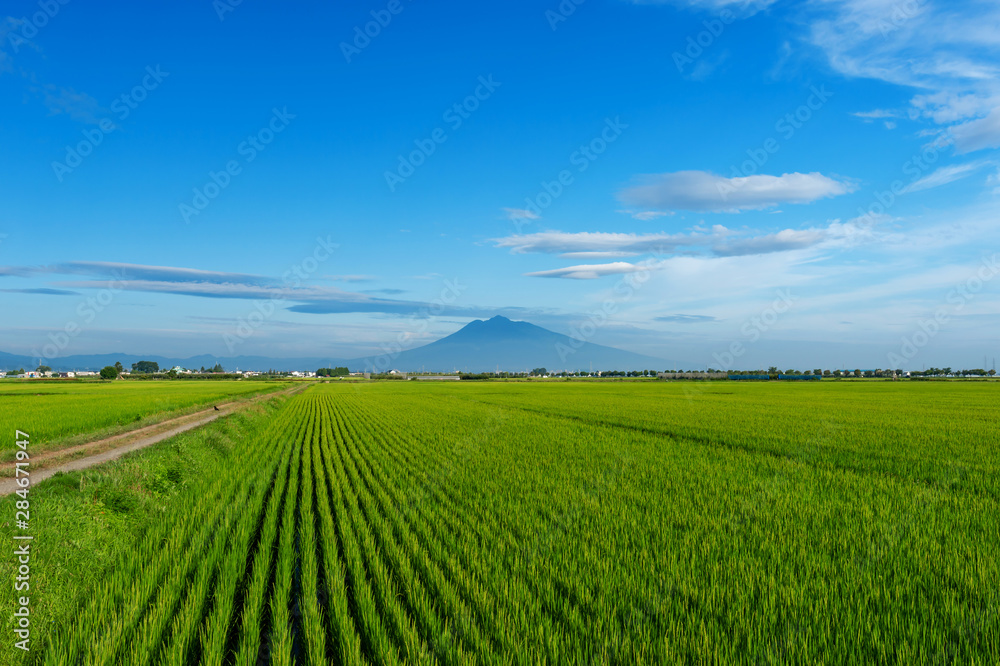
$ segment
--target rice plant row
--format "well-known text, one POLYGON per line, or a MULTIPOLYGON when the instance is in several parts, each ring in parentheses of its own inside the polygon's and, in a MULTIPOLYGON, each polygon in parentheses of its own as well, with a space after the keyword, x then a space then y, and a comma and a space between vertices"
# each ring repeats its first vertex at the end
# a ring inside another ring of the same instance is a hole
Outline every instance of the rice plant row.
POLYGON ((1000 522, 992 487, 942 486, 915 476, 908 455, 875 466, 835 464, 840 453, 805 459, 741 445, 739 406, 726 413, 732 429, 716 428, 714 437, 685 437, 656 430, 697 427, 670 423, 678 409, 670 405, 660 422, 649 409, 629 416, 597 400, 588 414, 558 402, 558 387, 539 387, 523 401, 511 401, 501 388, 428 388, 403 386, 317 386, 289 400, 267 426, 248 437, 233 466, 201 481, 188 512, 166 517, 99 587, 72 625, 55 635, 44 652, 44 663, 215 664, 724 663, 996 663, 1000 658, 997 608, 1000 570, 993 554, 1000 522), (623 419, 647 425, 623 428, 623 419))

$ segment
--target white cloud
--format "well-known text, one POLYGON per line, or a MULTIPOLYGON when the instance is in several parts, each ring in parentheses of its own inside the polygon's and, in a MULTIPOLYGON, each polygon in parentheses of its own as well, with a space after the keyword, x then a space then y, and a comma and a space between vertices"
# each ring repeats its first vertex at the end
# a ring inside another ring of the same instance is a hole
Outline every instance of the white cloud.
POLYGON ((902 114, 898 111, 889 109, 875 109, 870 111, 852 113, 853 116, 867 120, 891 118, 900 118, 902 114))
POLYGON ((511 236, 492 240, 499 247, 510 248, 513 254, 530 253, 568 254, 591 253, 665 253, 670 252, 681 246, 691 245, 704 241, 705 235, 695 234, 636 234, 593 232, 582 232, 574 233, 555 231, 547 231, 531 234, 511 236))
POLYGON ((819 173, 787 173, 780 176, 756 175, 744 177, 728 178, 704 171, 682 171, 678 172, 641 176, 638 184, 625 189, 618 195, 620 200, 627 204, 645 208, 673 210, 690 210, 700 212, 734 212, 745 210, 769 208, 784 203, 806 203, 851 192, 856 186, 847 180, 837 180, 819 173))
POLYGON ((632 4, 649 5, 662 5, 669 4, 695 10, 701 10, 717 12, 727 8, 741 16, 750 16, 775 4, 778 0, 631 0, 632 4))
POLYGON ((683 258, 692 259, 697 257, 720 260, 738 257, 798 253, 803 258, 824 249, 849 248, 885 237, 873 227, 892 219, 883 215, 875 220, 851 220, 845 223, 835 220, 825 227, 802 229, 787 229, 776 232, 745 236, 717 224, 710 231, 671 235, 663 234, 648 234, 644 235, 582 232, 574 233, 552 231, 493 240, 498 246, 511 248, 513 253, 530 253, 559 254, 562 258, 585 259, 613 258, 649 254, 654 257, 637 265, 626 262, 577 265, 564 268, 526 273, 532 277, 589 279, 644 270, 658 270, 683 258))
POLYGON ((645 211, 623 210, 616 211, 618 212, 629 215, 634 219, 642 221, 647 221, 671 215, 674 213, 667 211, 645 211))
POLYGON ((912 183, 903 189, 902 193, 910 193, 939 187, 956 181, 966 177, 989 163, 984 161, 978 161, 962 164, 952 165, 940 168, 928 175, 912 183))
POLYGON ((957 152, 966 153, 988 148, 1000 148, 1000 105, 989 113, 986 117, 971 121, 952 127, 951 132, 957 152))
POLYGON ((524 275, 531 277, 559 278, 576 279, 595 279, 606 276, 633 273, 649 270, 650 266, 637 265, 626 262, 615 262, 606 264, 579 265, 558 269, 528 273, 524 275))
MULTIPOLYGON (((1000 146, 1000 33, 995 29, 1000 22, 1000 2, 932 2, 928 0, 814 0, 805 7, 812 12, 810 40, 824 52, 831 67, 845 76, 875 79, 920 90, 911 100, 908 117, 926 119, 943 126, 952 126, 957 151, 961 153, 1000 146)), ((876 118, 881 109, 858 117, 876 118)))
POLYGON ((525 219, 536 220, 541 218, 537 213, 526 209, 512 208, 507 208, 503 208, 508 220, 513 221, 525 219))
POLYGON ((632 256, 636 256, 639 252, 615 251, 584 251, 582 252, 571 252, 559 254, 561 258, 574 259, 600 259, 619 258, 632 256))
POLYGON ((712 247, 716 255, 723 256, 741 256, 755 254, 763 254, 808 248, 817 245, 830 237, 829 231, 821 229, 794 230, 787 229, 774 234, 735 240, 718 244, 712 247))

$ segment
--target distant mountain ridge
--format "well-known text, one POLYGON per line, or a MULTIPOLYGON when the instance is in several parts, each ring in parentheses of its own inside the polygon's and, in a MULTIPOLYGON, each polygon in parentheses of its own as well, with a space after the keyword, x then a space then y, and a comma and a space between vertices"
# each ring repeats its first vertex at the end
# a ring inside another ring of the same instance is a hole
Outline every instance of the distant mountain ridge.
POLYGON ((502 316, 496 316, 488 320, 474 320, 455 333, 427 345, 395 354, 353 360, 355 366, 360 360, 366 369, 385 371, 393 369, 410 372, 422 371, 449 372, 456 370, 469 372, 520 371, 543 367, 550 371, 607 370, 630 370, 663 369, 668 362, 661 359, 587 342, 551 331, 524 321, 514 321, 502 316))
MULTIPOLYGON (((665 360, 583 341, 522 321, 513 321, 500 315, 487 320, 475 320, 453 334, 426 345, 394 354, 386 354, 350 359, 322 357, 273 358, 258 356, 218 357, 210 354, 184 358, 153 355, 116 354, 77 355, 41 360, 56 371, 81 370, 95 371, 119 361, 126 368, 139 361, 155 361, 163 370, 178 366, 190 369, 209 368, 219 363, 227 370, 279 371, 314 370, 323 367, 345 366, 354 371, 418 371, 441 372, 464 371, 471 372, 506 371, 515 372, 544 367, 550 371, 609 370, 661 370, 669 364, 665 360)), ((35 369, 40 362, 37 358, 0 352, 0 370, 35 369)))

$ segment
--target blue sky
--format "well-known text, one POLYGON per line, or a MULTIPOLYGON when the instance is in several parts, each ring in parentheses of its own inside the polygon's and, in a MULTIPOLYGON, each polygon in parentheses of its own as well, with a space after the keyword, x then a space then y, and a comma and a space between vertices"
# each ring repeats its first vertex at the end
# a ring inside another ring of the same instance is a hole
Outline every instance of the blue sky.
POLYGON ((1000 194, 1000 7, 994 2, 843 0, 707 0, 468 3, 402 0, 330 5, 209 2, 113 4, 9 2, 1 25, 0 246, 1 351, 46 357, 98 352, 355 357, 427 343, 475 319, 502 314, 573 335, 698 367, 980 367, 998 351, 997 212, 1000 194))

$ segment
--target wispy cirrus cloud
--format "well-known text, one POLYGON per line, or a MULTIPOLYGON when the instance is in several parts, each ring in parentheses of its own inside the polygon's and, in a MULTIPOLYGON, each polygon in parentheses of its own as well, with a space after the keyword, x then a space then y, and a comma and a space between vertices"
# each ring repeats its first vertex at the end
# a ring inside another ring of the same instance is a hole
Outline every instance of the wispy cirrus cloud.
POLYGON ((86 93, 79 92, 71 88, 48 84, 35 90, 42 95, 43 103, 52 115, 65 115, 76 121, 88 124, 98 124, 102 119, 107 117, 108 113, 95 98, 86 93))
POLYGON ((505 208, 503 210, 507 219, 510 221, 526 220, 535 220, 540 219, 540 215, 534 211, 518 208, 505 208))
POLYGON ((673 251, 680 247, 695 244, 705 238, 699 234, 637 234, 594 232, 576 232, 546 231, 531 234, 517 235, 492 240, 497 247, 509 248, 513 254, 532 253, 562 254, 568 257, 586 257, 631 256, 644 253, 664 253, 673 251))
POLYGON ((638 176, 638 183, 619 192, 618 197, 625 204, 644 208, 666 210, 688 210, 698 212, 738 212, 742 210, 766 209, 782 204, 803 204, 848 193, 856 189, 856 184, 844 179, 835 179, 819 173, 787 173, 779 176, 763 175, 729 178, 705 171, 681 171, 669 173, 638 176))
POLYGON ((0 292, 7 293, 14 293, 36 295, 69 296, 74 295, 79 295, 79 292, 58 289, 44 288, 25 288, 21 289, 0 289, 0 292))
POLYGON ((737 15, 744 17, 750 16, 769 7, 777 2, 777 0, 630 0, 632 4, 645 5, 671 5, 694 10, 701 10, 715 12, 725 9, 733 10, 737 15))
POLYGON ((581 265, 524 274, 529 277, 557 278, 576 279, 580 280, 587 279, 595 279, 611 275, 618 275, 639 272, 649 270, 650 266, 639 265, 626 262, 615 262, 606 264, 581 265))
POLYGON ((965 178, 982 168, 992 164, 988 161, 975 161, 970 163, 951 165, 937 169, 930 174, 914 182, 903 188, 902 193, 909 193, 936 188, 965 178))
POLYGON ((954 141, 957 153, 963 154, 989 148, 1000 148, 1000 105, 984 117, 951 127, 951 135, 954 141))
POLYGON ((957 153, 1000 147, 1000 34, 996 30, 1000 17, 1000 5, 993 2, 901 2, 897 0, 816 0, 803 6, 805 19, 809 26, 808 40, 822 51, 832 69, 846 76, 879 80, 917 89, 906 115, 911 118, 929 120, 952 134, 957 153))
POLYGON ((674 314, 654 317, 652 321, 671 323, 680 323, 684 324, 703 323, 717 322, 721 320, 713 316, 681 314, 674 314))
MULTIPOLYGON (((782 253, 815 249, 851 247, 874 240, 878 234, 871 221, 852 220, 845 222, 834 220, 826 226, 803 229, 786 229, 771 233, 755 233, 735 232, 721 225, 715 225, 710 230, 681 234, 625 234, 590 232, 571 233, 551 231, 493 239, 497 246, 510 248, 513 253, 559 254, 563 258, 615 258, 627 256, 652 255, 657 259, 636 264, 622 261, 597 264, 586 264, 526 273, 530 277, 554 277, 576 279, 591 279, 646 270, 657 270, 667 258, 681 256, 713 259, 782 253)), ((884 216, 874 222, 888 222, 892 219, 884 216)))
POLYGON ((432 309, 435 313, 466 317, 491 316, 497 313, 521 315, 531 311, 518 309, 436 304, 428 302, 374 297, 371 293, 396 294, 405 292, 393 289, 372 290, 368 292, 350 292, 327 286, 295 286, 275 277, 251 274, 201 270, 181 267, 153 266, 114 262, 75 261, 43 266, 0 267, 0 276, 28 277, 41 275, 54 276, 79 276, 91 279, 63 280, 51 283, 60 289, 50 288, 11 290, 25 293, 70 294, 69 289, 102 289, 108 287, 108 280, 115 280, 116 288, 123 291, 218 299, 257 300, 272 300, 290 312, 317 314, 369 313, 395 315, 424 315, 432 309))

